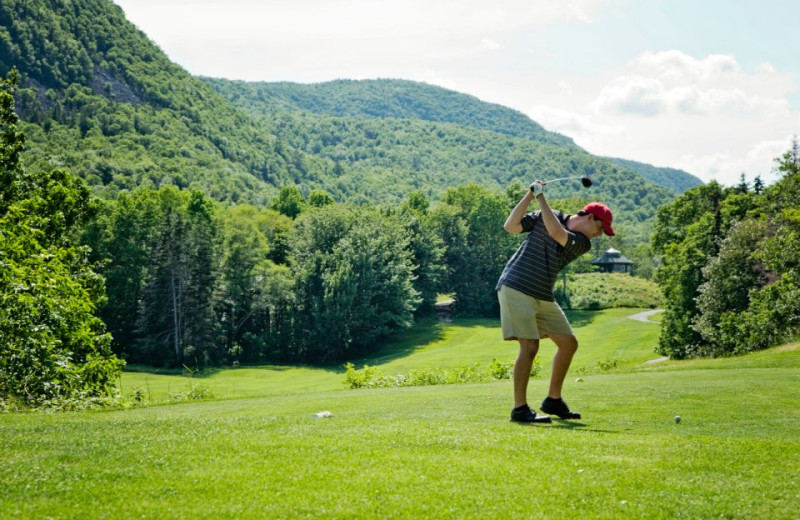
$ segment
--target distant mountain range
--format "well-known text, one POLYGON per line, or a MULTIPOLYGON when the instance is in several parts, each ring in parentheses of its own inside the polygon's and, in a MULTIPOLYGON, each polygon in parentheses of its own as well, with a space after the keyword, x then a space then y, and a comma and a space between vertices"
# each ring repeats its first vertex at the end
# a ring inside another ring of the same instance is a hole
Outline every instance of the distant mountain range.
POLYGON ((382 203, 397 202, 416 190, 436 201, 448 187, 473 182, 503 191, 516 182, 524 187, 533 179, 588 175, 596 182, 588 191, 573 181, 548 186, 552 198, 601 199, 616 209, 620 223, 644 234, 658 206, 702 181, 684 171, 589 155, 565 136, 547 131, 520 112, 439 87, 403 80, 336 81, 311 85, 287 83, 250 83, 194 77, 168 59, 147 36, 126 20, 121 9, 109 0, 3 0, 0 4, 0 75, 15 67, 22 73, 16 108, 25 122, 28 147, 25 159, 29 169, 65 167, 86 180, 99 195, 108 197, 142 184, 195 187, 222 201, 267 204, 282 185, 295 184, 304 192, 323 188, 340 201, 382 203))
POLYGON ((692 187, 704 184, 700 179, 682 170, 672 168, 658 167, 649 164, 618 158, 608 158, 613 162, 623 167, 637 172, 646 179, 681 193, 692 187))

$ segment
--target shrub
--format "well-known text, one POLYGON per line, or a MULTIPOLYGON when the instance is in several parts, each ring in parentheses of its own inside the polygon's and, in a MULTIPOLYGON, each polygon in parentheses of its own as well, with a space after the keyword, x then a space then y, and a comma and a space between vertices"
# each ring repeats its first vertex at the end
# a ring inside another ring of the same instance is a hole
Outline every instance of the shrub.
POLYGON ((213 394, 208 388, 203 385, 197 384, 192 384, 186 391, 178 393, 169 393, 170 400, 176 402, 183 401, 206 400, 215 398, 213 394))
POLYGON ((597 310, 622 307, 649 308, 660 307, 664 305, 664 298, 657 284, 648 280, 621 273, 582 273, 570 276, 567 285, 568 302, 564 300, 560 290, 557 296, 565 308, 590 310, 597 310))
MULTIPOLYGON (((513 371, 513 363, 503 363, 494 359, 487 370, 483 370, 479 363, 467 366, 452 368, 434 368, 412 369, 408 373, 391 376, 384 375, 378 367, 366 365, 358 371, 352 363, 347 363, 344 383, 349 389, 366 388, 376 388, 422 386, 446 384, 457 384, 487 382, 493 380, 511 378, 513 371)), ((541 372, 541 366, 536 362, 532 368, 531 375, 536 376, 541 372)))

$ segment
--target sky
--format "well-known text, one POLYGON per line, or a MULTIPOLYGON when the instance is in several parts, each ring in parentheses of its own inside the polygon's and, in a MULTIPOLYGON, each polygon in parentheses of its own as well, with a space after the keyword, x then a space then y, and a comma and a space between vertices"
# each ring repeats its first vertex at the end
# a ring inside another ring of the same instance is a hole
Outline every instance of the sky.
POLYGON ((800 130, 800 45, 800 2, 779 0, 187 0, 113 0, 172 60, 194 75, 251 81, 314 83, 340 79, 407 79, 444 87, 520 111, 549 130, 564 134, 590 153, 686 170, 706 182, 714 180, 729 186, 739 183, 742 172, 750 182, 758 175, 767 185, 779 178, 774 159, 785 153, 800 130))

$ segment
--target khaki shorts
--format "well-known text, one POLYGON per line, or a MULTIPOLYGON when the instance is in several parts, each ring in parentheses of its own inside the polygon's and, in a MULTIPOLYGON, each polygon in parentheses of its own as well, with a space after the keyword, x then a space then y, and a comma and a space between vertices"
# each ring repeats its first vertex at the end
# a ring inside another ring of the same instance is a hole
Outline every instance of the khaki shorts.
POLYGON ((504 340, 533 339, 542 339, 552 334, 565 335, 574 335, 571 327, 564 313, 557 303, 537 299, 504 285, 498 291, 501 315, 501 323, 504 340))

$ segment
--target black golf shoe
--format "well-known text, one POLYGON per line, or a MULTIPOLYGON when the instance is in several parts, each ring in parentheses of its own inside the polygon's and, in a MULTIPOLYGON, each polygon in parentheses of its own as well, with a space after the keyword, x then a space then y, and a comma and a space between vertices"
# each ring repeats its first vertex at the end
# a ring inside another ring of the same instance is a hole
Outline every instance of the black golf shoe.
POLYGON ((548 414, 555 415, 564 420, 569 419, 581 419, 581 414, 570 410, 562 398, 555 399, 548 397, 545 398, 540 407, 542 411, 548 414))
POLYGON ((511 410, 511 422, 528 423, 551 423, 551 417, 538 415, 530 409, 530 408, 527 404, 511 410))

